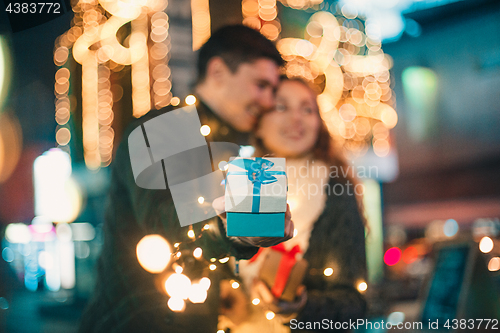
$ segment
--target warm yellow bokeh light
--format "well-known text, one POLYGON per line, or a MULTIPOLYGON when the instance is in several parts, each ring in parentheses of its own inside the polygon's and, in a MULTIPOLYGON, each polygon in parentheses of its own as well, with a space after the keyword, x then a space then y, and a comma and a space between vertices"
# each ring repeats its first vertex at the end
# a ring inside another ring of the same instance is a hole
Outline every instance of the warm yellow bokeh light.
POLYGON ((496 271, 500 270, 500 258, 498 257, 494 257, 492 258, 491 258, 488 264, 488 270, 493 272, 496 271))
MULTIPOLYGON (((305 30, 305 39, 293 38, 282 38, 276 45, 286 62, 285 73, 289 78, 297 76, 324 86, 323 91, 318 97, 319 109, 328 129, 349 158, 365 155, 373 141, 375 154, 380 157, 385 157, 391 152, 389 140, 379 141, 371 139, 388 139, 382 132, 377 137, 371 135, 372 126, 377 122, 381 122, 387 129, 392 129, 398 123, 398 116, 393 107, 395 102, 390 83, 390 69, 393 63, 392 58, 381 50, 381 43, 371 38, 362 24, 356 23, 354 27, 345 26, 345 18, 325 11, 318 11, 310 17, 305 30)), ((342 7, 342 14, 350 18, 358 17, 354 7, 350 5, 342 7)), ((283 4, 295 8, 303 8, 306 1, 287 1, 283 4)), ((245 4, 242 8, 244 14, 252 7, 245 4)))
POLYGON ((140 264, 145 270, 151 273, 160 273, 166 268, 170 261, 171 253, 170 245, 168 243, 162 236, 158 235, 147 235, 141 239, 137 245, 136 250, 137 257, 140 264))
POLYGON ((227 170, 229 166, 227 162, 225 161, 220 161, 218 165, 218 168, 222 171, 227 171, 227 170))
POLYGON ((35 195, 35 215, 47 217, 52 221, 57 223, 72 222, 77 218, 80 213, 82 206, 83 195, 79 185, 71 176, 72 171, 71 164, 71 158, 67 153, 57 148, 53 148, 36 158, 33 167, 33 172, 35 195))
POLYGON ((173 97, 170 102, 172 106, 178 106, 180 103, 180 99, 177 97, 173 97))
POLYGON ((190 289, 188 299, 193 303, 202 303, 206 300, 207 296, 207 289, 205 289, 203 285, 197 284, 193 284, 190 289))
POLYGON ((233 281, 231 284, 231 287, 234 289, 238 289, 240 285, 237 281, 233 281))
POLYGON ((188 105, 192 105, 196 103, 196 97, 193 95, 187 95, 185 99, 185 103, 188 105))
POLYGON ((8 242, 12 243, 16 243, 27 244, 31 241, 32 237, 32 235, 27 225, 23 223, 10 223, 6 228, 5 233, 5 237, 8 242))
POLYGON ((219 259, 219 262, 222 263, 227 263, 228 262, 230 258, 228 257, 223 258, 219 259))
POLYGON ((186 299, 188 298, 191 286, 191 280, 185 275, 181 273, 173 273, 165 282, 165 289, 168 295, 174 298, 186 299))
POLYGON ((207 290, 209 289, 211 284, 211 280, 207 277, 202 277, 204 278, 200 279, 199 284, 200 285, 204 287, 206 291, 207 290))
POLYGON ((260 299, 259 298, 255 298, 252 300, 252 304, 255 305, 261 304, 260 303, 260 299))
POLYGON ((367 283, 363 281, 364 282, 360 282, 357 287, 358 291, 362 292, 366 291, 368 286, 367 287, 367 283))
POLYGON ((211 130, 211 128, 207 125, 202 125, 200 129, 200 133, 204 136, 208 136, 210 134, 211 130))
POLYGON ((11 176, 15 169, 20 158, 22 149, 22 133, 20 124, 13 114, 9 113, 2 113, 0 108, 0 183, 4 182, 11 176))
POLYGON ((324 275, 326 276, 330 276, 332 275, 334 270, 332 270, 334 269, 329 267, 324 270, 324 275))
POLYGON ((488 253, 491 252, 494 246, 493 240, 489 237, 486 236, 482 238, 479 243, 479 247, 480 251, 484 253, 488 253))
POLYGON ((265 315, 266 317, 266 319, 271 320, 275 317, 275 313, 272 311, 266 311, 265 315))
POLYGON ((0 35, 0 111, 3 105, 6 100, 7 93, 10 82, 11 74, 11 67, 10 54, 8 48, 7 38, 0 35))
POLYGON ((56 142, 60 145, 67 145, 69 142, 71 138, 71 134, 68 128, 62 127, 64 128, 60 128, 56 133, 56 142))
POLYGON ((176 312, 180 312, 184 310, 185 308, 185 301, 181 298, 171 297, 168 302, 168 306, 172 311, 176 312))
POLYGON ((197 247, 193 252, 193 256, 198 259, 202 257, 202 249, 199 247, 197 247))

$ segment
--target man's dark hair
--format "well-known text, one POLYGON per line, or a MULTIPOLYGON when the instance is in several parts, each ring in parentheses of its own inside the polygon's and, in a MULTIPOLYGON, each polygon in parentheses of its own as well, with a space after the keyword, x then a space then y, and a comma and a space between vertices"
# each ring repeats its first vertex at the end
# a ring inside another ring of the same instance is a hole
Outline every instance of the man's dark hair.
POLYGON ((198 72, 197 83, 203 82, 206 75, 207 65, 211 58, 217 56, 223 59, 230 70, 234 73, 240 64, 252 62, 260 58, 266 58, 272 60, 279 66, 284 65, 284 61, 274 44, 260 33, 252 28, 242 25, 229 25, 222 28, 213 33, 207 42, 200 48, 198 58, 197 68, 198 72))

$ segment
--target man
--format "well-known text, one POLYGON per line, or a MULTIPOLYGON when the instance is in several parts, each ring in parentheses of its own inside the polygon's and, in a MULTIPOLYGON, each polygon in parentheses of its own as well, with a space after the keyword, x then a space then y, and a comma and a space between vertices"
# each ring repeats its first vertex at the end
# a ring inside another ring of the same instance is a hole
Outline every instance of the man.
MULTIPOLYGON (((202 304, 188 304, 184 312, 172 312, 167 306, 168 297, 161 290, 162 281, 159 276, 148 273, 139 265, 136 255, 136 244, 147 234, 160 234, 171 244, 188 241, 188 227, 180 227, 170 190, 149 190, 140 188, 135 184, 130 162, 127 138, 131 130, 151 119, 172 109, 167 108, 159 111, 152 111, 131 126, 117 152, 113 165, 109 201, 104 228, 104 244, 98 264, 98 273, 95 294, 82 318, 80 332, 216 332, 218 303, 218 276, 211 275, 212 282, 206 302, 202 304)), ((260 113, 270 109, 274 103, 274 93, 279 77, 279 67, 283 64, 283 60, 273 44, 259 33, 247 27, 238 25, 225 27, 215 33, 199 51, 198 68, 198 78, 195 88, 197 107, 201 123, 210 126, 211 132, 206 141, 232 142, 239 144, 246 143, 247 135, 253 128, 260 113)), ((210 232, 202 232, 201 228, 208 222, 193 224, 193 230, 197 236, 202 235, 196 242, 203 250, 204 258, 220 258, 230 255, 247 260, 257 252, 259 246, 269 246, 291 238, 294 231, 289 212, 286 216, 284 238, 226 238, 222 221, 215 217, 210 222, 210 232)))

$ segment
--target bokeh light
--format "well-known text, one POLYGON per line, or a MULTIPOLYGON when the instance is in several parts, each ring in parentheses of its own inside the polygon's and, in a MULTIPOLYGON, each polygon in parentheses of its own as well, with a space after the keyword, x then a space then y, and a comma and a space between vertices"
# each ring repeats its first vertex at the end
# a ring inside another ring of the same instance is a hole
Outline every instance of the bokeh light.
MULTIPOLYGON (((66 125, 70 118, 70 103, 59 106, 58 101, 70 99, 76 92, 71 79, 72 64, 68 62, 70 53, 81 66, 82 78, 81 82, 82 134, 85 164, 89 169, 94 170, 110 165, 113 153, 114 133, 112 128, 115 110, 120 111, 121 105, 114 106, 113 102, 119 101, 123 95, 123 89, 116 84, 112 86, 110 72, 117 73, 130 66, 130 70, 127 74, 132 84, 132 109, 134 117, 140 117, 153 108, 159 109, 168 105, 172 97, 171 90, 170 69, 168 65, 170 48, 169 27, 169 20, 165 10, 168 4, 167 0, 150 0, 136 2, 100 0, 91 2, 78 3, 73 7, 74 15, 71 28, 55 40, 54 62, 59 68, 55 75, 56 111, 55 120, 60 125, 66 125), (122 29, 127 24, 130 29, 122 29)), ((68 136, 63 132, 57 134, 58 142, 66 143, 68 136)), ((71 112, 75 109, 76 103, 71 99, 71 112)), ((65 147, 69 152, 70 146, 65 147)))
POLYGON ((402 259, 404 263, 409 264, 413 263, 414 262, 418 259, 419 255, 418 251, 415 247, 411 246, 408 246, 404 251, 402 255, 402 259))
POLYGON ((196 103, 196 97, 193 95, 187 95, 185 99, 185 103, 188 105, 192 105, 196 103))
POLYGON ((395 265, 400 261, 401 257, 402 254, 400 249, 396 247, 392 247, 387 250, 384 255, 384 261, 388 266, 392 266, 395 265))
POLYGON ((197 50, 207 41, 211 34, 210 28, 211 22, 209 7, 209 0, 191 0, 192 21, 193 49, 195 51, 197 50))
POLYGON ((31 241, 32 237, 31 233, 27 225, 23 223, 12 223, 8 225, 7 226, 5 232, 5 237, 8 242, 12 243, 16 243, 27 244, 31 241))
POLYGON ((391 325, 396 325, 400 323, 404 322, 405 318, 405 314, 402 312, 399 311, 390 313, 387 318, 387 322, 393 324, 391 325))
POLYGON ((188 297, 191 302, 194 303, 202 303, 206 300, 207 296, 207 290, 203 285, 199 284, 193 284, 190 288, 188 297))
POLYGON ((199 283, 199 285, 204 286, 202 287, 206 289, 204 290, 208 290, 209 289, 211 284, 211 280, 207 277, 203 277, 198 283, 199 283))
POLYGON ((493 240, 489 237, 486 236, 482 238, 479 243, 479 247, 480 251, 484 253, 488 253, 492 251, 494 247, 494 245, 493 240))
POLYGON ((171 255, 171 251, 170 246, 166 240, 162 236, 158 235, 147 235, 141 239, 137 245, 136 250, 137 257, 140 264, 145 270, 151 273, 160 273, 166 268, 170 261, 171 255))
POLYGON ((494 272, 499 271, 500 269, 500 257, 495 257, 491 258, 488 264, 488 270, 494 272))
POLYGON ((453 219, 448 219, 445 223, 443 228, 444 232, 444 234, 448 237, 452 237, 456 235, 459 229, 459 227, 457 221, 453 219))
MULTIPOLYGON (((390 69, 392 65, 392 58, 382 52, 380 39, 375 38, 373 33, 377 28, 375 23, 366 22, 366 28, 361 19, 355 19, 358 14, 355 5, 347 3, 341 6, 342 15, 336 16, 329 12, 319 11, 313 14, 306 25, 305 39, 293 38, 284 38, 278 41, 277 46, 287 63, 285 70, 287 77, 300 76, 317 86, 321 92, 317 98, 322 117, 340 149, 342 147, 346 158, 356 158, 366 153, 372 145, 375 156, 384 157, 390 155, 392 146, 388 131, 398 123, 398 116, 393 107, 395 102, 390 83, 390 69), (378 125, 378 130, 372 130, 378 125)), ((307 1, 303 1, 304 5, 293 4, 289 1, 284 4, 295 8, 308 8, 307 1)))
POLYGON ((34 189, 35 199, 35 214, 46 218, 53 222, 73 222, 78 216, 81 210, 82 204, 82 192, 75 180, 71 177, 72 169, 70 156, 65 152, 57 148, 52 148, 35 159, 33 166, 34 189))
POLYGON ((265 313, 266 319, 271 320, 275 317, 275 313, 272 311, 266 311, 265 313))
POLYGON ((13 173, 21 156, 22 146, 22 134, 21 127, 16 117, 9 112, 1 113, 1 107, 0 109, 0 183, 5 182, 13 173))
POLYGON ((202 253, 203 253, 202 249, 200 247, 196 247, 198 248, 195 248, 193 252, 193 256, 198 259, 202 257, 202 253))
POLYGON ((168 295, 173 298, 186 299, 189 297, 191 285, 191 280, 185 275, 181 273, 174 273, 166 280, 165 285, 165 289, 168 295))
POLYGON ((186 305, 184 299, 176 297, 171 297, 167 303, 168 306, 172 311, 177 312, 182 312, 185 308, 186 305))
POLYGON ((360 282, 357 287, 358 291, 362 292, 366 291, 368 287, 367 283, 363 281, 364 282, 360 282))
POLYGON ((204 136, 208 136, 210 134, 211 130, 210 126, 206 125, 202 125, 200 129, 200 133, 204 136))

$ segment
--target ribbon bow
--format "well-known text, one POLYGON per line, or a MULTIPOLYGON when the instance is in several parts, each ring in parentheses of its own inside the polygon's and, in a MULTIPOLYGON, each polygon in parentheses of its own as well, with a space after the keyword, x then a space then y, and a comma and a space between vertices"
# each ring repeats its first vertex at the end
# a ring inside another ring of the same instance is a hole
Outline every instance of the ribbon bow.
POLYGON ((260 205, 260 194, 261 186, 264 185, 273 183, 279 180, 272 175, 286 175, 285 171, 273 171, 267 170, 273 167, 274 163, 266 159, 260 157, 256 157, 255 160, 251 159, 237 159, 230 162, 230 163, 246 170, 246 172, 231 171, 227 175, 247 175, 248 179, 253 183, 253 188, 252 213, 258 213, 260 205))
POLYGON ((276 177, 272 176, 272 173, 267 170, 273 167, 274 163, 264 158, 256 157, 255 160, 249 159, 239 159, 232 162, 231 163, 244 169, 248 171, 247 174, 250 181, 255 184, 257 182, 263 184, 269 184, 277 181, 276 177))

